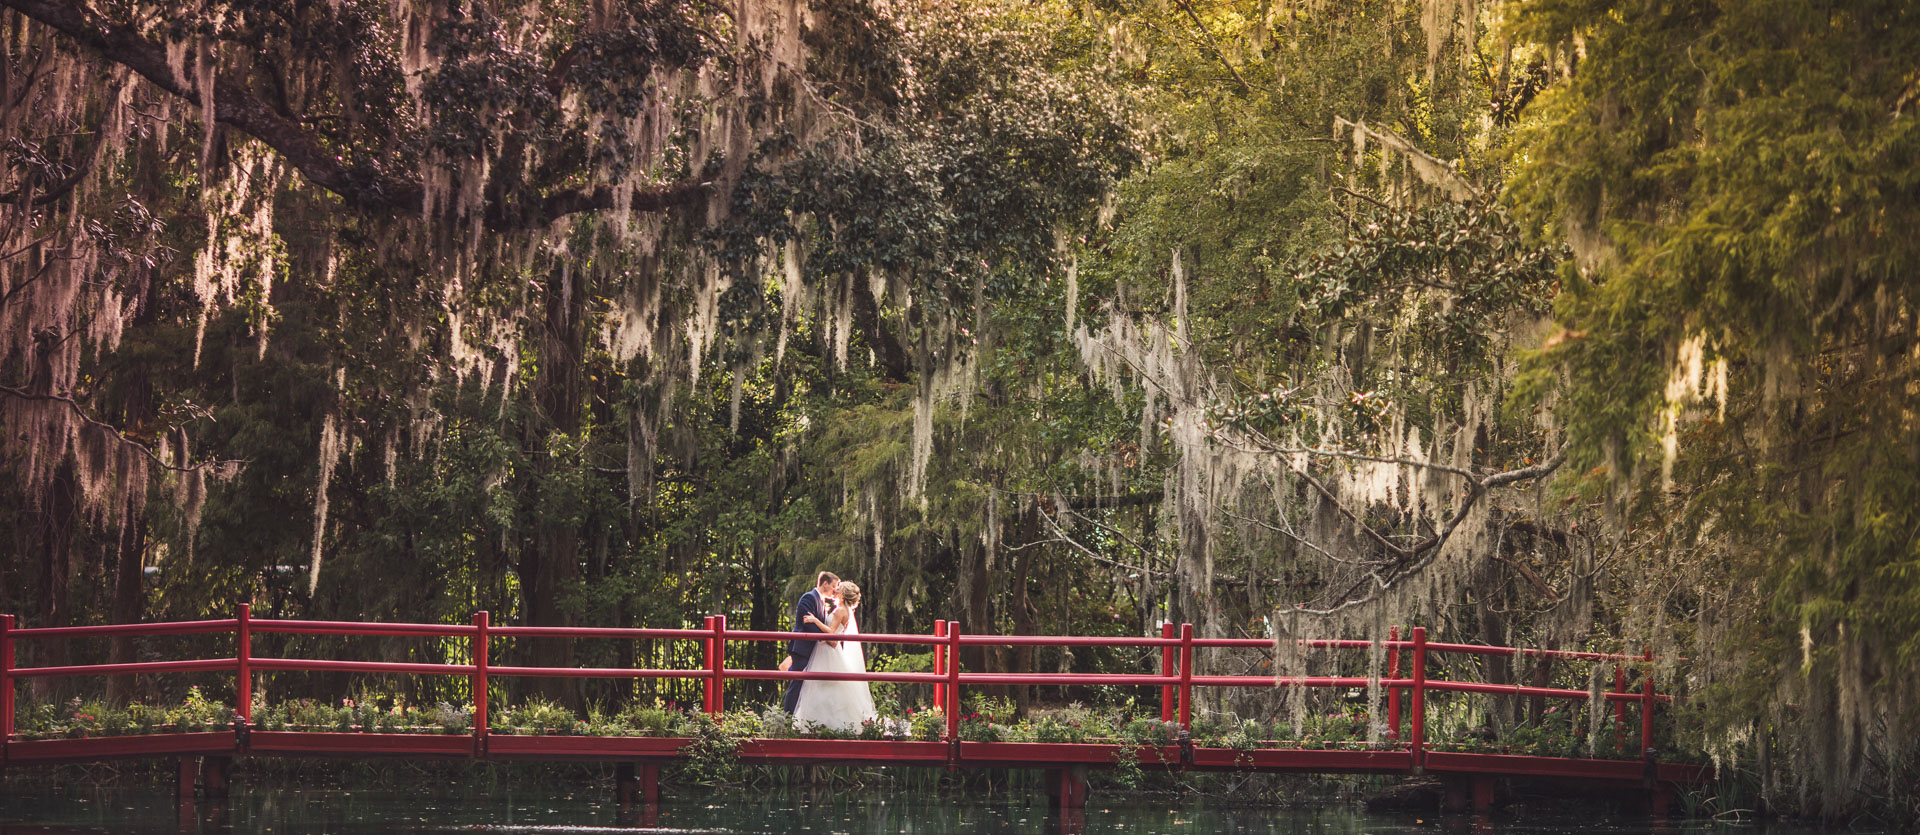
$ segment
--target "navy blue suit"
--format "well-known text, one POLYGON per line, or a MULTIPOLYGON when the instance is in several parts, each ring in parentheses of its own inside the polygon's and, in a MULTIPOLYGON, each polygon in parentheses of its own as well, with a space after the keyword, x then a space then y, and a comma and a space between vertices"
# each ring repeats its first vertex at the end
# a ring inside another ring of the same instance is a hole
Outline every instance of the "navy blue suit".
MULTIPOLYGON (((803 594, 794 607, 794 631, 805 633, 819 633, 825 631, 806 620, 805 616, 809 614, 823 622, 827 620, 827 611, 819 591, 815 588, 803 594)), ((793 659, 791 671, 805 671, 818 641, 794 639, 789 642, 789 652, 793 659)), ((789 680, 784 693, 784 710, 790 714, 794 712, 803 681, 789 680)))

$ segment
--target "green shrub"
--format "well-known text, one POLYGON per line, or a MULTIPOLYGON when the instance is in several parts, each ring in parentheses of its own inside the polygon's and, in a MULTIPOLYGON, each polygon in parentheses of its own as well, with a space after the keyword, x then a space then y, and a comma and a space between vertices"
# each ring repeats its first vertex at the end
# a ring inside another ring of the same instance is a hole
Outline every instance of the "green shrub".
POLYGON ((910 737, 915 740, 930 741, 938 741, 944 738, 946 727, 946 716, 944 711, 938 708, 929 708, 921 710, 909 712, 910 737))
POLYGON ((792 717, 777 705, 771 705, 766 708, 762 714, 762 733, 768 738, 791 738, 798 735, 792 717))
POLYGON ((680 764, 681 775, 692 782, 709 785, 732 782, 742 773, 737 751, 750 732, 757 732, 761 725, 759 716, 749 711, 740 711, 722 715, 718 721, 704 713, 692 712, 681 713, 675 727, 676 735, 689 736, 693 740, 682 750, 686 757, 680 764))
POLYGON ((991 721, 990 717, 977 714, 962 717, 959 726, 959 738, 965 741, 978 742, 997 742, 1004 741, 1006 737, 1006 729, 991 721))
POLYGON ((205 697, 198 686, 189 689, 185 703, 169 713, 172 724, 179 725, 181 731, 212 731, 231 726, 234 713, 226 704, 205 697))
POLYGON ((1076 743, 1084 740, 1084 732, 1079 723, 1056 715, 1047 715, 1030 723, 1032 741, 1044 743, 1076 743))
MULTIPOLYGON (((472 727, 473 717, 470 709, 463 705, 458 706, 445 702, 439 702, 433 712, 433 724, 443 733, 453 735, 468 733, 472 727)), ((567 716, 571 718, 571 713, 567 711, 567 716)))
POLYGON ((674 722, 674 713, 666 708, 663 703, 656 699, 651 705, 632 704, 620 711, 616 718, 617 723, 632 735, 640 736, 661 737, 669 736, 674 722))
MULTIPOLYGON (((869 672, 932 672, 933 652, 929 649, 923 652, 896 655, 875 659, 869 658, 869 672)), ((882 715, 900 715, 903 707, 900 695, 903 687, 909 686, 894 682, 872 682, 870 688, 877 712, 882 715)))
POLYGON ((508 710, 507 716, 510 725, 520 732, 532 734, 566 734, 573 733, 576 717, 570 709, 537 697, 508 710))
POLYGON ((127 709, 133 733, 148 734, 169 730, 167 711, 163 708, 137 703, 129 705, 127 709))
POLYGON ((722 712, 718 721, 720 733, 730 738, 745 739, 761 737, 764 732, 764 725, 760 715, 750 710, 741 710, 722 712))
POLYGON ((1014 704, 1009 699, 991 697, 983 693, 969 693, 964 702, 967 709, 962 716, 971 714, 983 717, 989 721, 1007 724, 1013 721, 1015 710, 1014 704))
POLYGON ((1218 716, 1209 716, 1190 722, 1189 735, 1194 745, 1202 747, 1225 747, 1229 736, 1234 729, 1228 725, 1224 719, 1218 716))
POLYGON ((1162 722, 1156 718, 1143 718, 1131 720, 1119 729, 1119 738, 1121 742, 1136 746, 1160 746, 1171 745, 1177 739, 1178 727, 1176 723, 1162 722))

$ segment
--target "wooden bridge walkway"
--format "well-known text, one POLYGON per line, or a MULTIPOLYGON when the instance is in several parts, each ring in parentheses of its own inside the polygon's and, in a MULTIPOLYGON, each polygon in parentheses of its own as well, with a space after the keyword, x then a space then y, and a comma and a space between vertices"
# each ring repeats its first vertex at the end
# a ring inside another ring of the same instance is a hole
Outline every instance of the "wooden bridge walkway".
POLYGON ((1656 692, 1649 657, 1428 642, 1423 627, 1379 641, 1329 640, 1306 642, 1318 650, 1386 651, 1386 743, 1372 749, 1246 749, 1195 746, 1189 735, 1196 688, 1368 688, 1367 677, 1289 677, 1195 674, 1195 654, 1208 649, 1274 650, 1269 639, 1196 639, 1191 625, 1165 625, 1159 637, 963 635, 957 623, 937 622, 931 634, 872 634, 833 637, 879 644, 930 646, 932 672, 813 673, 727 667, 727 649, 732 643, 822 639, 819 634, 729 630, 724 616, 708 617, 700 630, 495 626, 482 611, 468 624, 369 623, 252 618, 244 604, 233 619, 49 628, 18 628, 11 614, 0 621, 0 767, 165 757, 177 761, 183 792, 223 793, 233 757, 378 757, 615 762, 623 801, 658 801, 660 767, 683 756, 690 738, 562 735, 503 735, 488 728, 489 692, 496 678, 690 679, 701 683, 702 709, 711 714, 725 710, 728 681, 851 680, 929 685, 937 709, 962 704, 962 688, 1011 685, 1148 687, 1160 690, 1161 719, 1180 729, 1175 744, 1145 747, 1100 743, 975 742, 960 738, 960 710, 945 710, 944 738, 934 741, 787 738, 745 740, 737 750, 741 762, 760 764, 840 764, 1045 770, 1054 802, 1064 810, 1085 805, 1088 769, 1113 766, 1127 756, 1147 768, 1437 776, 1446 784, 1448 807, 1487 810, 1500 778, 1562 782, 1644 793, 1653 811, 1663 814, 1675 789, 1712 779, 1706 766, 1660 761, 1652 745, 1655 711, 1672 697, 1656 692), (1588 691, 1428 678, 1429 659, 1437 655, 1540 656, 1616 665, 1613 688, 1598 694, 1612 706, 1616 727, 1627 726, 1630 709, 1638 712, 1641 759, 1612 760, 1430 750, 1426 732, 1429 696, 1441 693, 1475 693, 1584 702, 1588 691), (235 712, 231 730, 30 740, 15 732, 16 687, 33 678, 159 674, 167 673, 232 674, 235 712), (282 671, 467 677, 474 702, 469 733, 459 735, 263 730, 254 722, 252 690, 256 675, 282 671), (492 665, 488 645, 495 638, 584 638, 698 642, 703 663, 697 670, 492 665), (25 641, 189 634, 231 634, 234 651, 223 657, 20 668, 15 647, 25 641), (256 657, 253 635, 413 636, 462 640, 469 664, 256 657), (1158 649, 1159 671, 1145 674, 964 672, 957 660, 962 647, 1025 646, 1158 649), (1638 688, 1628 688, 1629 673, 1639 675, 1638 688))

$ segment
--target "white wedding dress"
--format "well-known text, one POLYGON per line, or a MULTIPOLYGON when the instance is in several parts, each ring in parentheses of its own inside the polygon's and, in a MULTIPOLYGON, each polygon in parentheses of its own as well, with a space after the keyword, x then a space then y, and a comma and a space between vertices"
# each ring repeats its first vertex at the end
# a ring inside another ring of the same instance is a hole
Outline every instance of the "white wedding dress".
MULTIPOLYGON (((807 680, 802 683, 793 716, 795 728, 804 730, 811 726, 818 726, 840 732, 860 731, 864 722, 877 719, 877 715, 868 683, 863 681, 837 681, 807 680)), ((862 641, 842 641, 837 648, 822 640, 816 644, 806 671, 813 672, 866 673, 862 641)), ((849 617, 839 632, 846 634, 859 634, 855 614, 849 611, 849 617)))

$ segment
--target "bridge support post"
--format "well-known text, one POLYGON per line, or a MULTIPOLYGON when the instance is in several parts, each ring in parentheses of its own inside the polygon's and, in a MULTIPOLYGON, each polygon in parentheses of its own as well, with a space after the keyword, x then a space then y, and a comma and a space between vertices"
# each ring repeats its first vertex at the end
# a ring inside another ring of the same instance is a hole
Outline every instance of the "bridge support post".
POLYGON ((660 764, 656 762, 644 762, 639 764, 639 787, 641 799, 650 807, 657 806, 661 799, 660 782, 660 764))
POLYGON ((624 761, 616 764, 616 794, 618 806, 625 810, 639 802, 650 806, 658 803, 660 799, 659 779, 660 767, 657 762, 638 762, 624 761))
POLYGON ((1648 803, 1650 815, 1657 820, 1663 820, 1670 816, 1674 797, 1673 789, 1667 784, 1663 783, 1656 783, 1649 796, 1648 803))
POLYGON ((631 762, 617 762, 616 766, 615 781, 616 801, 621 810, 632 806, 637 795, 638 783, 635 773, 635 764, 631 762))
POLYGON ((1493 775, 1475 774, 1448 774, 1443 778, 1444 792, 1442 811, 1448 813, 1464 813, 1470 810, 1478 816, 1491 811, 1495 800, 1495 779, 1493 775))
POLYGON ((176 758, 176 802, 182 806, 191 806, 195 801, 200 775, 200 761, 197 756, 181 755, 176 758))
POLYGON ((1494 778, 1490 775, 1476 775, 1471 779, 1472 803, 1473 811, 1477 814, 1484 814, 1491 811, 1494 801, 1494 778))
POLYGON ((1494 776, 1489 775, 1448 774, 1443 779, 1444 793, 1441 811, 1451 814, 1464 813, 1470 810, 1477 815, 1489 812, 1494 804, 1495 792, 1494 776))
POLYGON ((232 760, 228 757, 209 757, 203 758, 200 768, 200 781, 202 793, 209 801, 228 798, 231 778, 232 760))
POLYGON ((1081 810, 1085 808, 1089 787, 1087 766, 1082 765, 1046 769, 1046 786, 1050 807, 1062 810, 1081 810))

